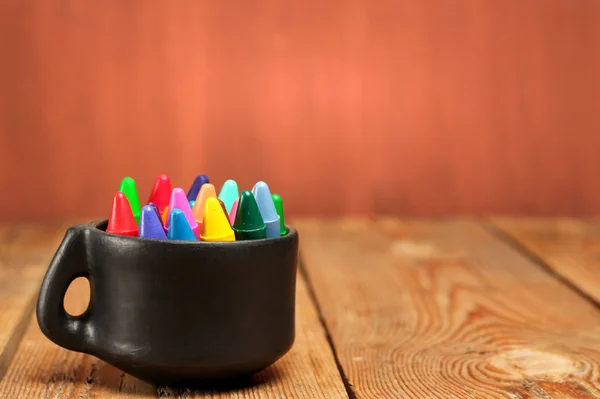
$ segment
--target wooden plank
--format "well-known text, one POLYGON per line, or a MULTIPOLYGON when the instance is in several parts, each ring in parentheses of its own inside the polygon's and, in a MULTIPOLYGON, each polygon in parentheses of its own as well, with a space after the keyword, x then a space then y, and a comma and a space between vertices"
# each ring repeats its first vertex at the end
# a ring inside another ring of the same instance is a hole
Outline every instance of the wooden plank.
POLYGON ((600 398, 600 313, 597 308, 477 223, 468 220, 424 221, 401 221, 390 219, 321 220, 306 219, 295 222, 302 238, 303 261, 341 365, 357 398, 600 398))
POLYGON ((600 223, 596 220, 583 220, 568 218, 521 218, 498 217, 492 218, 492 222, 519 245, 536 257, 560 276, 571 283, 587 295, 600 302, 600 234, 600 223))
POLYGON ((0 379, 5 374, 28 323, 34 308, 35 300, 41 279, 49 262, 53 250, 58 244, 63 235, 63 227, 54 225, 42 227, 22 226, 0 226, 0 379))
MULTIPOLYGON (((295 345, 289 353, 273 366, 254 377, 252 386, 226 391, 193 391, 154 387, 127 375, 94 357, 65 350, 53 344, 40 331, 36 321, 32 319, 12 363, 0 385, 0 398, 78 398, 119 398, 133 396, 140 399, 162 397, 185 398, 292 398, 344 398, 348 397, 314 305, 310 299, 303 279, 299 275, 297 290, 297 333, 295 345)), ((67 309, 77 312, 86 309, 89 292, 87 280, 82 283, 72 285, 65 299, 67 309)))

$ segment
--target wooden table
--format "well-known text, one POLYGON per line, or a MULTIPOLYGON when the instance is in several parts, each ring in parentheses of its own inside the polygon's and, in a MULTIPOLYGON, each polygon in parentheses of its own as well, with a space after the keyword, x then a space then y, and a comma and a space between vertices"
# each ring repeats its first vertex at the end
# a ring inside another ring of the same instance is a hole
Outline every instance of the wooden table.
MULTIPOLYGON (((67 226, 5 226, 0 228, 0 398, 209 398, 600 398, 600 221, 564 219, 479 219, 405 220, 386 218, 333 220, 317 219, 294 220, 301 234, 301 261, 297 292, 297 339, 292 351, 281 360, 255 377, 254 385, 239 389, 206 391, 179 390, 145 384, 91 356, 64 350, 43 337, 33 316, 38 285, 67 226)), ((64 304, 71 313, 86 309, 87 284, 73 284, 64 304)))

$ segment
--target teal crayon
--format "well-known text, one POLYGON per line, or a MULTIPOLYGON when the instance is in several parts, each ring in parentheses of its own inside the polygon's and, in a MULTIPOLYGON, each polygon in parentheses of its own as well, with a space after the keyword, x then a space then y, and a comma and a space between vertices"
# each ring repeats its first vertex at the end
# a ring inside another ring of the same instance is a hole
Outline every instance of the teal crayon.
POLYGON ((229 179, 223 185, 219 193, 218 198, 220 200, 225 204, 227 216, 231 211, 232 207, 235 200, 239 195, 238 186, 235 180, 229 179))

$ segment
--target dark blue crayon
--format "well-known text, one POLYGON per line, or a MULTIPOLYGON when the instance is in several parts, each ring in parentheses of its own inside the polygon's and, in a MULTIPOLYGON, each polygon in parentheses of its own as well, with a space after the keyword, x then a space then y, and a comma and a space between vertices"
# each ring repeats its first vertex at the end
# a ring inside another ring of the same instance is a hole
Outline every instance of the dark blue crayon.
POLYGON ((156 212, 159 219, 160 220, 162 220, 160 212, 157 205, 153 202, 148 202, 148 204, 147 205, 152 207, 156 212))
POLYGON ((198 175, 192 185, 187 194, 187 197, 188 201, 195 201, 197 197, 202 185, 208 183, 209 183, 209 178, 205 175, 198 175))

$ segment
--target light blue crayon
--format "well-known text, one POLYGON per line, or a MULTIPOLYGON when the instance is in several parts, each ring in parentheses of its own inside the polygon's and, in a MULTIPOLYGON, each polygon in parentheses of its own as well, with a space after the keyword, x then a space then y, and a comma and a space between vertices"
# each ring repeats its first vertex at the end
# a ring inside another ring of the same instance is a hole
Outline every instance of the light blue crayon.
POLYGON ((266 230, 267 238, 280 237, 280 219, 278 215, 267 183, 260 181, 254 185, 252 192, 253 193, 259 208, 262 218, 266 225, 266 230))

